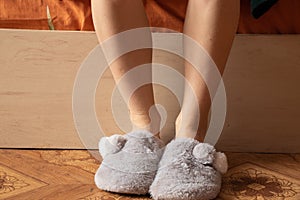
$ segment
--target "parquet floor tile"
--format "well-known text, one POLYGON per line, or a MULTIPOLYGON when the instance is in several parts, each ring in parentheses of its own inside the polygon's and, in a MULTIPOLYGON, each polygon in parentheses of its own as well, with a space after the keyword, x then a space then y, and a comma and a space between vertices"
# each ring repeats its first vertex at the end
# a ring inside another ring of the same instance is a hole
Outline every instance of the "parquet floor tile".
MULTIPOLYGON (((100 163, 88 151, 82 150, 24 150, 2 149, 0 152, 0 199, 15 200, 65 200, 89 200, 149 200, 150 196, 140 196, 120 195, 99 190, 94 184, 94 174, 100 163)), ((217 200, 300 200, 300 154, 264 154, 242 153, 227 153, 230 167, 228 172, 223 178, 222 190, 217 200)))

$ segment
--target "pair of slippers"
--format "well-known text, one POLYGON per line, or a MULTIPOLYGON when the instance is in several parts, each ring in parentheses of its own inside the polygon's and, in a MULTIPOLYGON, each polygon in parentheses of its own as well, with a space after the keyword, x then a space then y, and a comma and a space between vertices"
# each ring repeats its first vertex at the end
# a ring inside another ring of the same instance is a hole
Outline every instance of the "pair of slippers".
POLYGON ((113 192, 131 194, 145 194, 150 193, 154 200, 177 200, 181 199, 190 200, 195 200, 199 199, 203 200, 214 199, 219 193, 221 186, 221 175, 227 172, 227 160, 225 154, 216 151, 214 147, 206 143, 202 143, 190 138, 178 138, 172 141, 165 147, 162 141, 155 137, 150 133, 146 131, 136 131, 123 135, 115 135, 108 137, 103 137, 99 143, 99 150, 103 160, 95 176, 95 182, 98 188, 108 191, 113 192))

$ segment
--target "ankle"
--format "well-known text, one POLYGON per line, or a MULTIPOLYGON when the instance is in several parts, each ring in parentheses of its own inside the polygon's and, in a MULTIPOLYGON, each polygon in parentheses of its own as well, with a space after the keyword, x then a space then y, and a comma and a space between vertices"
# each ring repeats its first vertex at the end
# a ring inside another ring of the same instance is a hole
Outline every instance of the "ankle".
POLYGON ((150 118, 147 114, 134 114, 130 113, 130 120, 132 124, 133 128, 133 130, 140 130, 138 129, 148 130, 150 126, 151 119, 150 118))
POLYGON ((158 112, 156 113, 151 113, 151 116, 148 115, 150 114, 138 113, 130 113, 130 118, 133 128, 133 130, 146 130, 150 132, 155 136, 159 138, 160 125, 161 119, 159 114, 158 112))
POLYGON ((196 128, 194 124, 190 125, 185 123, 186 124, 182 124, 181 121, 182 121, 181 116, 182 116, 181 113, 180 113, 177 118, 175 124, 176 139, 177 138, 192 138, 199 141, 199 142, 203 142, 205 137, 207 128, 206 123, 202 123, 197 127, 196 128))

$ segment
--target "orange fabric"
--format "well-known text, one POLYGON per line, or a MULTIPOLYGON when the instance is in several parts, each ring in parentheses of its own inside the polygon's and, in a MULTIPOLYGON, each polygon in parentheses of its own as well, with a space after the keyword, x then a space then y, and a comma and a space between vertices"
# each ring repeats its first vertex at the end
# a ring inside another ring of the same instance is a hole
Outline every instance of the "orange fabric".
MULTIPOLYGON (((49 29, 47 20, 46 9, 47 4, 49 7, 54 26, 56 30, 83 30, 90 31, 94 30, 91 14, 90 0, 0 0, 0 28, 14 28, 37 29, 49 29)), ((241 14, 239 24, 238 33, 300 33, 300 12, 298 12, 300 5, 300 0, 280 0, 264 15, 260 19, 255 19, 251 16, 250 9, 250 0, 241 0, 241 14)), ((144 0, 145 9, 151 25, 152 26, 169 28, 178 31, 182 31, 186 8, 188 0, 144 0)))
POLYGON ((183 24, 185 18, 185 14, 188 1, 186 0, 174 0, 170 1, 162 0, 144 0, 144 4, 146 13, 148 17, 150 24, 150 26, 157 27, 162 27, 175 30, 176 31, 182 32, 183 24))
MULTIPOLYGON (((237 32, 240 33, 262 33, 275 34, 296 33, 300 33, 300 0, 279 0, 271 9, 258 19, 256 19, 251 15, 250 0, 241 0, 241 10, 240 15, 239 26, 237 32)), ((162 0, 144 0, 147 13, 151 26, 156 26, 169 28, 178 31, 182 31, 186 8, 188 0, 174 0, 170 1, 162 0)))
POLYGON ((49 29, 48 25, 46 7, 48 5, 53 22, 55 30, 93 30, 93 26, 91 14, 90 4, 90 0, 25 0, 0 0, 0 28, 12 28, 35 29, 47 30, 49 29))
POLYGON ((241 0, 241 12, 238 31, 240 33, 250 33, 248 34, 257 33, 278 34, 276 33, 285 34, 293 34, 300 33, 300 11, 299 13, 300 5, 300 0, 280 0, 268 11, 262 16, 258 19, 253 18, 250 13, 250 0, 241 0))

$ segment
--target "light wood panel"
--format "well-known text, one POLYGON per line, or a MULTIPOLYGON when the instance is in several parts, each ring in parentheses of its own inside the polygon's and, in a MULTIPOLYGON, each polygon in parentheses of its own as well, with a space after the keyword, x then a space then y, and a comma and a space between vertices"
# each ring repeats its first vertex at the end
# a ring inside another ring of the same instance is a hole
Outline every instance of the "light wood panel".
POLYGON ((1 147, 39 147, 43 148, 54 147, 61 147, 78 148, 82 147, 74 126, 72 115, 72 91, 76 73, 82 61, 89 52, 97 43, 94 33, 83 32, 79 34, 72 32, 25 31, 11 30, 0 30, 0 72, 1 76, 0 81, 0 121, 1 147))
MULTIPOLYGON (((33 199, 54 200, 72 199, 89 200, 103 199, 120 200, 150 200, 149 196, 143 196, 121 195, 107 192, 97 189, 94 183, 94 174, 100 163, 86 151, 80 150, 6 150, 0 149, 0 199, 13 200, 33 199)), ((229 171, 223 178, 222 191, 217 199, 224 200, 253 199, 278 199, 298 200, 300 197, 300 154, 271 154, 227 153, 229 164, 229 171)))
POLYGON ((300 35, 242 35, 236 39, 229 58, 225 72, 224 77, 227 95, 227 115, 224 129, 217 146, 228 151, 235 151, 239 148, 243 148, 249 151, 276 152, 300 152, 300 103, 300 92, 299 88, 300 82, 300 35))
MULTIPOLYGON (((0 30, 0 147, 53 148, 83 148, 74 126, 72 112, 72 91, 76 74, 82 61, 97 44, 97 40, 95 34, 91 32, 73 32, 9 30, 0 30)), ((235 151, 276 152, 300 152, 300 137, 298 133, 300 129, 300 93, 298 88, 300 71, 300 35, 237 35, 224 76, 228 100, 228 109, 226 121, 223 132, 217 146, 220 150, 235 151)), ((96 96, 96 107, 98 119, 103 129, 107 135, 121 131, 114 122, 110 107, 112 90, 115 85, 108 70, 100 81, 96 96)), ((156 99, 167 109, 169 116, 164 132, 168 133, 166 140, 170 139, 175 131, 173 122, 179 110, 178 103, 172 93, 165 88, 157 86, 155 88, 156 99)), ((154 61, 174 67, 179 71, 183 70, 182 59, 161 51, 154 51, 154 61)), ((125 105, 119 102, 117 106, 124 111, 120 118, 124 123, 128 122, 125 105)), ((173 48, 180 48, 179 41, 173 48)), ((96 145, 99 138, 95 138, 94 144, 96 145)), ((157 38, 154 33, 154 40, 165 38, 157 38)), ((171 36, 166 33, 165 37, 171 36)))

